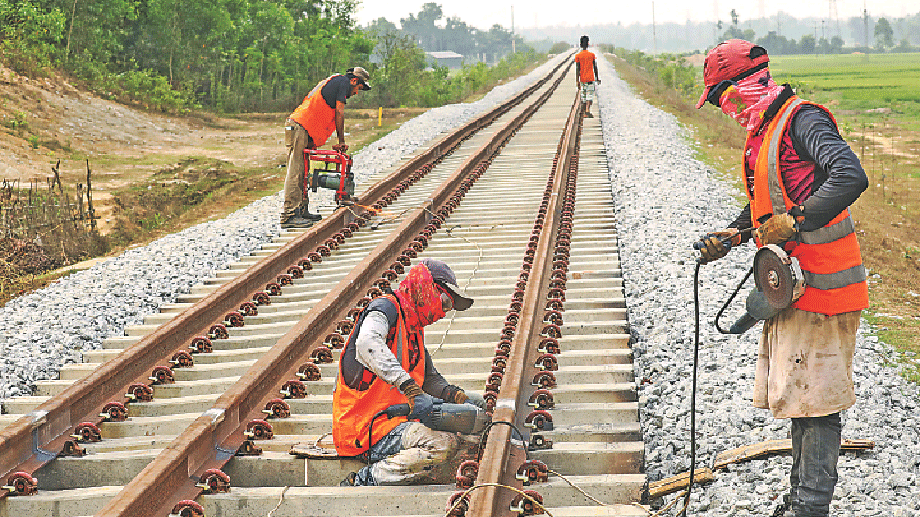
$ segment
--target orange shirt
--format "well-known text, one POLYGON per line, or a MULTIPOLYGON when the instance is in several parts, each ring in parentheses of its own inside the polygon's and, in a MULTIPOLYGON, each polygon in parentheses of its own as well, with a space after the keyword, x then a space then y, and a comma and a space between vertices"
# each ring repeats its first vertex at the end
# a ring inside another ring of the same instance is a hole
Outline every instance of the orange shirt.
POLYGON ((575 56, 575 61, 580 65, 580 74, 579 78, 580 82, 592 82, 596 80, 594 72, 595 55, 586 49, 584 49, 575 56))

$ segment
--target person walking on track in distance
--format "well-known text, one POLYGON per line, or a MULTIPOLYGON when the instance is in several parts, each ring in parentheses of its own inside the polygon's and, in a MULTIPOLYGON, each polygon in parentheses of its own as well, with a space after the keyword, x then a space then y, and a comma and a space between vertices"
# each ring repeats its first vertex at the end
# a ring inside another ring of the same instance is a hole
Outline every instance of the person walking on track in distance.
POLYGON ((362 90, 370 90, 369 75, 364 68, 356 67, 348 70, 344 75, 336 74, 320 82, 305 98, 301 105, 290 115, 285 124, 285 138, 288 151, 287 171, 284 186, 284 199, 281 220, 281 228, 299 228, 308 227, 320 219, 321 215, 309 213, 309 201, 304 190, 305 167, 303 154, 305 148, 312 149, 323 146, 334 130, 338 135, 338 144, 333 146, 334 150, 344 153, 349 148, 345 142, 344 123, 344 109, 348 98, 362 90))
POLYGON ((342 481, 341 486, 389 485, 418 483, 427 480, 432 467, 448 460, 460 445, 455 433, 433 430, 422 424, 432 411, 435 398, 456 404, 471 403, 483 409, 486 403, 480 394, 466 392, 457 386, 448 384, 434 366, 424 344, 423 328, 443 318, 448 310, 467 310, 474 301, 460 291, 453 271, 443 261, 425 259, 411 268, 397 290, 374 299, 361 314, 343 349, 333 397, 333 438, 337 453, 342 456, 368 455, 368 465, 342 481), (409 417, 377 418, 370 431, 373 417, 390 406, 408 402, 411 409, 409 417), (373 433, 368 444, 369 431, 373 433))
POLYGON ((786 517, 827 516, 837 480, 837 466, 842 426, 840 412, 856 403, 852 374, 856 334, 863 308, 869 307, 866 274, 848 208, 868 186, 868 179, 858 159, 840 135, 834 118, 825 107, 799 98, 789 85, 777 85, 771 77, 766 49, 738 39, 722 42, 708 53, 704 63, 704 89, 696 108, 708 101, 748 130, 743 159, 743 183, 750 202, 728 228, 703 237, 702 263, 713 261, 729 252, 720 240, 732 237, 732 246, 751 239, 749 234, 738 230, 753 227, 757 247, 774 244, 799 260, 806 284, 803 296, 764 323, 756 369, 753 406, 770 409, 775 418, 792 418, 792 464, 790 476, 791 491, 773 515, 786 517))
POLYGON ((585 117, 593 117, 590 111, 594 96, 595 90, 595 83, 600 84, 598 77, 596 58, 594 54, 588 50, 589 42, 589 38, 586 34, 580 37, 580 44, 582 51, 575 55, 576 73, 576 83, 579 88, 582 102, 585 104, 585 117))

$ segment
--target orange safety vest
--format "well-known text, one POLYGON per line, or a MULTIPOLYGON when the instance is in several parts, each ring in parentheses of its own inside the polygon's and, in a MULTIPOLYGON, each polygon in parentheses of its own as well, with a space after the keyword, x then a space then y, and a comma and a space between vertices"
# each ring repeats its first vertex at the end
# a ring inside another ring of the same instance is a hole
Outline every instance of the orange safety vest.
POLYGON ((580 65, 580 73, 579 80, 582 82, 591 82, 595 81, 594 68, 595 57, 594 54, 586 49, 585 49, 575 55, 575 61, 580 65))
MULTIPOLYGON (((792 241, 785 243, 785 252, 799 260, 806 284, 805 293, 791 306, 804 311, 832 315, 861 310, 868 307, 868 294, 865 269, 862 263, 859 245, 856 238, 854 223, 849 214, 848 208, 823 227, 810 232, 797 232, 792 241)), ((767 215, 787 213, 794 205, 788 196, 784 185, 782 172, 779 168, 780 144, 797 107, 803 104, 812 104, 827 111, 825 107, 792 96, 783 106, 767 127, 756 160, 753 189, 746 189, 750 202, 753 227, 758 228, 767 215)), ((746 150, 750 145, 752 136, 749 132, 746 150)))
MULTIPOLYGON (((407 399, 396 386, 392 386, 365 368, 363 374, 364 378, 357 388, 349 387, 343 379, 343 361, 340 360, 340 367, 333 396, 333 437, 336 450, 340 456, 356 456, 368 450, 371 445, 377 442, 401 423, 407 421, 407 417, 397 417, 390 419, 380 415, 373 423, 372 444, 367 444, 370 423, 374 415, 392 405, 396 404, 407 403, 407 399)), ((397 299, 392 295, 384 295, 397 306, 397 320, 395 333, 391 333, 387 340, 387 344, 403 368, 420 387, 424 384, 425 374, 425 358, 424 337, 421 331, 415 335, 410 335, 397 299)), ((350 335, 348 342, 358 337, 350 335)), ((359 330, 357 326, 351 334, 359 330)), ((344 357, 347 346, 342 353, 344 357)))
POLYGON ((301 105, 288 117, 300 124, 310 136, 317 148, 323 146, 336 128, 335 123, 335 109, 330 107, 322 97, 321 90, 336 74, 322 81, 307 95, 301 105))

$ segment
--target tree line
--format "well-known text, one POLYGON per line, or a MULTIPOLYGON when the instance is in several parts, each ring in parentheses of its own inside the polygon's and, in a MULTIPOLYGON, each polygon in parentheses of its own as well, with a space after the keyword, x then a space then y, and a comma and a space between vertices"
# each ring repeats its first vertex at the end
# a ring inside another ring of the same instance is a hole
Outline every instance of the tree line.
MULTIPOLYGON (((453 101, 498 75, 518 72, 537 57, 531 52, 509 57, 500 67, 505 71, 487 73, 471 64, 450 78, 447 69, 430 68, 423 49, 439 40, 423 30, 440 17, 440 6, 428 3, 418 15, 402 21, 415 32, 389 30, 386 26, 359 27, 354 19, 359 0, 210 0, 206 2, 185 0, 0 0, 0 62, 26 76, 43 76, 62 70, 99 95, 166 111, 180 111, 197 107, 226 112, 253 111, 285 111, 296 105, 319 80, 354 65, 369 69, 376 87, 362 102, 390 106, 431 106, 453 101)), ((479 34, 460 20, 451 19, 451 32, 480 35, 472 49, 485 48, 497 58, 510 53, 511 35, 499 27, 479 34)))
MULTIPOLYGON (((734 8, 730 12, 731 24, 726 28, 722 21, 717 22, 717 30, 725 30, 719 41, 736 38, 754 42, 768 49, 774 55, 793 54, 837 54, 844 53, 845 41, 838 33, 828 39, 824 34, 823 23, 819 39, 817 23, 813 34, 803 34, 797 42, 794 38, 788 38, 771 29, 762 37, 755 39, 756 32, 751 29, 741 29, 739 23, 739 13, 734 8)), ((868 14, 863 19, 851 18, 852 33, 861 35, 863 39, 845 51, 860 50, 866 52, 884 52, 888 51, 899 52, 912 52, 920 50, 920 14, 913 17, 909 17, 896 21, 906 35, 895 45, 895 30, 886 17, 877 18, 870 32, 868 14), (910 34, 914 36, 916 47, 911 44, 910 34), (868 37, 871 32, 872 38, 868 37)))
POLYGON ((684 53, 708 49, 727 38, 739 36, 754 42, 768 38, 764 43, 772 54, 829 53, 861 51, 866 53, 891 52, 920 52, 920 11, 902 16, 881 17, 870 12, 861 15, 836 18, 797 18, 792 14, 781 11, 772 16, 760 18, 746 18, 753 13, 738 9, 733 16, 727 10, 720 21, 697 22, 688 20, 684 23, 632 24, 584 24, 580 26, 559 26, 521 29, 522 34, 530 40, 577 41, 580 34, 589 34, 593 42, 607 42, 619 47, 641 50, 647 53, 684 53))

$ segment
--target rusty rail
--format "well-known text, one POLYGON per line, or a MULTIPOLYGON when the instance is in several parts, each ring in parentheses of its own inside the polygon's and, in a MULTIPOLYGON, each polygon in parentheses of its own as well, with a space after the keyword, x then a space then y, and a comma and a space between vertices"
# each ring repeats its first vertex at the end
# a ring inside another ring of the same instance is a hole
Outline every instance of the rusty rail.
POLYGON ((513 440, 512 425, 521 428, 527 413, 517 409, 527 407, 529 395, 527 388, 535 370, 536 351, 543 325, 543 301, 547 298, 549 279, 553 269, 552 248, 561 217, 563 196, 571 164, 576 148, 578 129, 582 116, 582 105, 576 97, 568 117, 562 140, 549 202, 524 292, 522 308, 492 418, 493 423, 483 451, 475 485, 487 485, 471 494, 467 515, 471 517, 488 517, 505 514, 516 493, 493 485, 498 484, 523 489, 521 482, 515 479, 516 470, 526 458, 525 443, 513 440), (501 421, 511 425, 493 425, 501 421))
MULTIPOLYGON (((166 360, 175 352, 186 348, 190 340, 223 319, 225 314, 234 311, 254 293, 261 290, 288 267, 325 242, 365 212, 362 208, 341 208, 315 226, 242 274, 136 343, 102 366, 14 423, 0 430, 0 480, 13 472, 33 473, 43 465, 56 458, 69 438, 68 431, 81 422, 95 420, 105 404, 113 400, 121 401, 128 387, 135 383, 144 383, 154 367, 166 360)), ((486 126, 544 85, 561 68, 571 61, 566 60, 521 93, 466 124, 441 140, 390 175, 369 188, 356 202, 360 205, 368 206, 378 201, 409 174, 435 161, 481 128, 486 126)), ((223 413, 213 419, 209 426, 218 426, 223 422, 232 422, 234 415, 223 413)), ((314 315, 313 325, 320 325, 325 319, 314 315)), ((8 490, 0 489, 0 498, 8 495, 8 490)), ((328 306, 324 299, 318 308, 328 306)))

